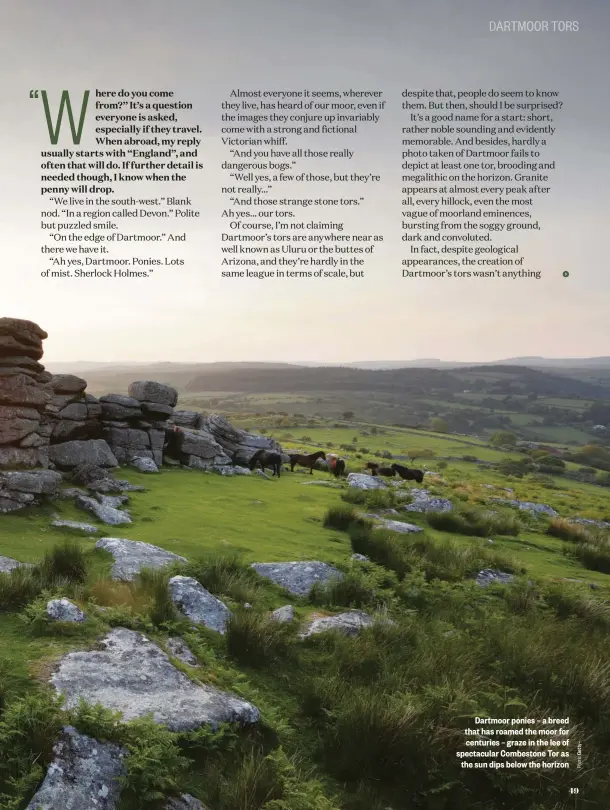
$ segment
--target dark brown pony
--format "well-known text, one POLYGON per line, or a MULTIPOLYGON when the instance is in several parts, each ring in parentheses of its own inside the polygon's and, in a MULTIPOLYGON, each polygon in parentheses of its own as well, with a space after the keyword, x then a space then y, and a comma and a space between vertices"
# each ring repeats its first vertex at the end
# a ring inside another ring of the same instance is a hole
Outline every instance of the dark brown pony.
POLYGON ((416 469, 412 469, 393 463, 391 467, 402 479, 411 481, 414 480, 418 483, 422 483, 424 478, 424 474, 422 470, 416 469))
POLYGON ((326 460, 326 455, 324 451, 318 451, 310 455, 296 454, 290 454, 290 468, 293 472, 296 464, 310 469, 310 474, 313 475, 313 469, 316 462, 320 459, 326 460))
POLYGON ((280 477, 280 473, 282 461, 280 453, 276 452, 272 452, 261 449, 254 453, 249 462, 249 469, 254 470, 259 463, 264 473, 265 468, 273 469, 273 476, 280 477))
POLYGON ((395 470, 391 467, 386 467, 378 466, 372 470, 373 476, 377 476, 394 477, 395 475, 395 470))
POLYGON ((365 465, 365 469, 373 471, 377 470, 379 466, 378 462, 368 461, 365 465))

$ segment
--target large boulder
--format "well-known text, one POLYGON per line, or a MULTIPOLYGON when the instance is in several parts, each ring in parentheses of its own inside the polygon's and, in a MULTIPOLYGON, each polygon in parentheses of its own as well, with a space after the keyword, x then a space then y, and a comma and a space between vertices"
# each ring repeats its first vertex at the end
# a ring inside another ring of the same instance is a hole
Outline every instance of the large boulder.
POLYGON ((280 563, 254 563, 250 566, 260 575, 270 580, 296 596, 307 596, 316 582, 326 583, 334 579, 342 579, 344 576, 342 572, 327 563, 317 561, 295 562, 280 563))
POLYGON ((182 612, 195 624, 201 624, 222 634, 226 632, 226 626, 232 614, 224 603, 210 593, 193 577, 175 576, 169 580, 169 589, 172 600, 182 612))
POLYGON ((131 397, 115 394, 109 394, 99 398, 102 419, 112 421, 134 420, 141 417, 142 413, 139 401, 131 397))
POLYGON ((176 390, 170 386, 154 381, 134 381, 129 387, 128 392, 129 396, 140 402, 146 402, 166 405, 172 408, 176 405, 178 398, 178 394, 176 390))
POLYGON ((242 699, 207 685, 196 684, 172 665, 166 653, 142 634, 123 628, 116 628, 98 644, 101 649, 68 653, 61 661, 51 680, 57 691, 64 696, 66 708, 75 708, 82 699, 91 704, 100 704, 113 711, 121 712, 124 722, 151 714, 154 720, 176 732, 190 731, 205 725, 217 728, 222 724, 234 722, 246 725, 257 723, 261 716, 255 707, 242 699))
POLYGON ((217 414, 213 414, 206 418, 202 427, 211 434, 214 438, 223 448, 225 452, 232 460, 236 464, 247 466, 253 454, 259 449, 264 449, 280 451, 281 447, 276 441, 264 436, 250 433, 235 427, 223 416, 217 414))
POLYGON ((363 490, 386 489, 386 485, 382 479, 378 476, 374 476, 360 473, 349 473, 347 477, 348 486, 351 487, 363 490))
POLYGON ((62 738, 54 748, 55 758, 49 767, 45 779, 25 810, 91 810, 116 810, 121 792, 120 777, 125 775, 124 759, 128 752, 116 744, 98 741, 78 732, 72 726, 64 727, 62 738))
POLYGON ((56 494, 62 483, 62 477, 58 472, 50 470, 45 470, 41 471, 20 471, 6 472, 0 475, 0 482, 7 490, 48 496, 56 494))
POLYGON ((167 441, 166 454, 180 461, 187 466, 199 468, 208 468, 214 465, 231 464, 231 459, 226 454, 223 448, 208 431, 202 430, 198 431, 186 429, 182 429, 178 431, 168 430, 166 434, 167 441))
POLYGON ((144 568, 162 568, 177 562, 187 563, 185 558, 148 543, 120 538, 103 537, 96 544, 96 548, 108 551, 113 557, 115 562, 112 568, 112 577, 117 580, 128 581, 135 580, 139 572, 144 568))
POLYGON ((84 622, 86 618, 84 612, 75 604, 66 598, 50 600, 47 604, 46 612, 48 617, 53 621, 57 621, 73 623, 80 623, 84 622))
POLYGON ((87 386, 87 382, 83 379, 75 375, 65 374, 53 375, 49 383, 50 388, 57 394, 68 394, 75 395, 83 393, 87 386))
POLYGON ((118 462, 110 447, 106 441, 102 439, 84 441, 73 441, 52 445, 49 450, 49 457, 56 466, 63 470, 70 470, 84 464, 89 464, 107 468, 118 467, 118 462))
POLYGON ((147 431, 136 427, 127 427, 105 426, 103 435, 118 461, 122 463, 128 463, 132 458, 139 457, 145 457, 152 458, 152 452, 150 444, 150 438, 147 431))
POLYGON ((200 412, 187 410, 177 410, 173 412, 172 422, 177 426, 186 427, 196 429, 200 429, 205 419, 200 412))

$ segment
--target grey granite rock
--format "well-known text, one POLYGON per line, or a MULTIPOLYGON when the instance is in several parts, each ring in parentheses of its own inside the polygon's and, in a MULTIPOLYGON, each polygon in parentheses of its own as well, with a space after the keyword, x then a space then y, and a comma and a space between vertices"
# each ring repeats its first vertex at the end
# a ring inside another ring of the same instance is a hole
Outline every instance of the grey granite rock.
POLYGON ((132 522, 130 516, 124 512, 110 506, 103 505, 93 498, 86 496, 78 495, 75 500, 76 506, 95 515, 100 521, 108 525, 118 525, 127 524, 132 522))
POLYGON ((183 614, 196 624, 201 624, 220 633, 225 633, 227 624, 232 614, 224 603, 210 593, 194 577, 176 576, 169 580, 169 589, 172 600, 183 614))
POLYGON ((84 464, 89 464, 97 466, 110 468, 118 466, 117 460, 106 441, 102 439, 84 441, 73 441, 52 445, 49 450, 49 458, 61 469, 72 469, 84 464))
POLYGON ((136 457, 131 459, 131 465, 141 472, 144 473, 158 473, 159 470, 154 460, 149 458, 140 457, 136 457))
POLYGON ((360 473, 349 473, 347 480, 348 486, 364 490, 382 489, 386 489, 386 485, 382 479, 378 476, 374 476, 360 473))
POLYGON ((52 521, 51 525, 56 528, 64 528, 83 532, 87 534, 93 534, 98 532, 98 527, 90 524, 68 520, 57 519, 52 521))
POLYGON ((482 569, 476 577, 476 583, 482 587, 486 587, 493 583, 509 584, 514 579, 514 575, 495 569, 482 569))
POLYGON ((301 638, 306 638, 323 632, 336 631, 348 636, 358 635, 361 631, 363 627, 369 627, 374 623, 373 619, 363 611, 353 610, 338 615, 318 618, 314 619, 304 631, 300 635, 301 638))
POLYGON ((25 810, 116 810, 119 800, 121 787, 118 780, 125 772, 123 760, 128 752, 117 745, 96 740, 81 734, 69 726, 64 728, 62 738, 54 749, 55 758, 49 767, 45 779, 37 792, 25 810))
POLYGON ((31 567, 31 564, 21 562, 5 556, 0 556, 0 573, 8 573, 14 569, 21 567, 31 567))
POLYGON ((188 562, 185 558, 148 543, 120 538, 104 537, 97 541, 96 548, 106 550, 113 556, 115 561, 112 570, 112 577, 118 580, 133 581, 144 567, 153 569, 162 568, 175 562, 188 562))
POLYGON ((167 647, 169 654, 186 664, 195 667, 199 666, 197 658, 195 656, 183 640, 177 637, 171 637, 167 639, 167 647))
POLYGON ((423 531, 421 527, 405 522, 392 520, 384 518, 377 514, 371 513, 364 513, 363 516, 374 520, 375 524, 374 528, 385 529, 403 534, 417 533, 423 531))
POLYGON ((50 470, 43 470, 39 471, 24 471, 6 472, 0 475, 0 481, 9 491, 11 490, 40 495, 52 495, 57 492, 62 483, 62 478, 60 473, 50 470))
POLYGON ((449 499, 432 496, 429 491, 425 489, 411 488, 409 492, 413 500, 402 508, 407 511, 422 513, 433 512, 447 512, 452 511, 453 505, 449 499))
POLYGON ((209 686, 195 683, 172 665, 166 653, 140 633, 123 628, 116 628, 98 644, 100 649, 67 653, 50 679, 57 691, 63 695, 67 709, 77 706, 81 699, 92 704, 99 703, 108 709, 121 712, 124 722, 151 714, 155 722, 165 725, 172 731, 190 731, 207 724, 216 729, 221 723, 230 722, 249 724, 257 723, 261 715, 253 705, 242 699, 209 686))
POLYGON ((491 498, 491 501, 510 506, 516 507, 520 510, 529 512, 532 514, 539 515, 543 514, 552 517, 557 517, 558 515, 557 511, 549 505, 545 504, 517 500, 513 499, 491 498))
POLYGON ((354 560, 358 561, 365 562, 369 561, 369 557, 365 555, 359 553, 355 553, 351 555, 351 559, 354 560))
POLYGON ((293 621, 295 616, 294 609, 292 605, 286 605, 281 607, 274 610, 270 615, 270 619, 277 622, 282 623, 289 623, 293 621))
POLYGON ((81 623, 85 621, 86 617, 83 611, 75 604, 66 598, 50 600, 47 604, 46 612, 49 618, 55 621, 59 621, 77 623, 81 623))
POLYGON ((168 406, 172 408, 176 405, 178 397, 177 391, 173 388, 167 385, 153 381, 136 381, 130 384, 128 392, 129 396, 140 402, 150 402, 168 406))
POLYGON ((341 571, 326 563, 318 561, 295 561, 279 563, 254 563, 250 565, 260 575, 269 579, 293 594, 299 596, 307 596, 315 582, 327 582, 334 578, 342 579, 344 575, 341 571))

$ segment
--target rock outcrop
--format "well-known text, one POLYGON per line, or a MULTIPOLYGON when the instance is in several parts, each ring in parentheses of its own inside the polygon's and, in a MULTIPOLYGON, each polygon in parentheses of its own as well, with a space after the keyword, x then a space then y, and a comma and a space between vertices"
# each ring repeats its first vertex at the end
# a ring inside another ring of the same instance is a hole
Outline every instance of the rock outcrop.
POLYGON ((47 386, 49 376, 40 362, 43 355, 43 340, 49 336, 38 325, 30 321, 11 318, 0 318, 0 469, 48 467, 48 448, 50 440, 50 432, 44 422, 45 410, 52 398, 52 393, 47 386))
POLYGON ((302 562, 297 561, 281 563, 254 563, 250 566, 260 575, 269 579, 291 593, 298 596, 307 596, 315 582, 325 583, 335 579, 342 579, 344 575, 341 571, 326 563, 318 561, 310 561, 302 562))
POLYGON ((176 576, 169 579, 169 590, 172 600, 183 614, 196 624, 201 624, 222 634, 225 634, 227 623, 231 617, 231 613, 224 603, 210 593, 193 577, 176 576))
POLYGON ((100 704, 110 710, 121 712, 124 722, 151 714, 154 721, 176 732, 194 730, 205 725, 217 728, 224 723, 254 724, 260 720, 260 714, 256 707, 244 700, 210 686, 197 684, 173 666, 166 653, 142 634, 123 628, 115 628, 99 644, 100 649, 67 653, 50 679, 58 693, 64 695, 66 708, 75 708, 83 698, 89 704, 100 704))
POLYGON ((50 470, 33 470, 31 471, 13 471, 0 473, 0 513, 7 513, 16 511, 29 506, 36 506, 57 495, 63 480, 58 472, 50 470))
POLYGON ((96 548, 108 551, 114 557, 114 563, 112 569, 112 577, 117 580, 128 581, 133 581, 143 568, 161 568, 177 562, 188 562, 185 558, 148 543, 119 538, 105 537, 97 541, 96 548))

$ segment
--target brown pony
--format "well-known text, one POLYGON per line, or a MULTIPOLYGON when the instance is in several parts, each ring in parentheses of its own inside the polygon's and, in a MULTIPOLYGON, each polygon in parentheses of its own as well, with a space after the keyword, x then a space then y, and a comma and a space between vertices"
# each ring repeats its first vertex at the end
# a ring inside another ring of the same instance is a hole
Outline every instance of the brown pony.
POLYGON ((310 474, 313 475, 313 469, 316 462, 320 459, 326 460, 326 455, 324 451, 318 451, 310 455, 296 454, 290 454, 290 468, 292 473, 296 464, 310 469, 310 474))
POLYGON ((365 465, 365 470, 371 470, 374 475, 376 473, 375 472, 379 466, 378 462, 368 461, 365 465))
POLYGON ((278 479, 280 477, 280 473, 282 461, 281 454, 277 452, 272 452, 261 449, 254 453, 248 465, 250 470, 254 470, 259 463, 264 473, 265 467, 273 470, 272 476, 277 475, 278 479))

